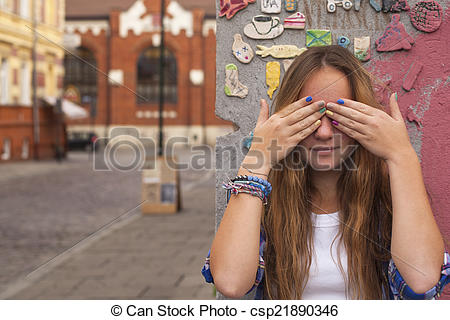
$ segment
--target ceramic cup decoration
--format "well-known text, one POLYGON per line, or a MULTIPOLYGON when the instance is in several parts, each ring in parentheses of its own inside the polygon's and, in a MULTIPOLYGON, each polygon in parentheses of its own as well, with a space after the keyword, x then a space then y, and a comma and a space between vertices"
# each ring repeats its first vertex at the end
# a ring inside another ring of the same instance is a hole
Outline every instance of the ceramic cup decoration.
POLYGON ((281 22, 279 17, 275 17, 264 15, 260 15, 253 17, 252 22, 248 24, 244 28, 244 34, 248 37, 254 39, 272 39, 279 36, 285 30, 281 22))

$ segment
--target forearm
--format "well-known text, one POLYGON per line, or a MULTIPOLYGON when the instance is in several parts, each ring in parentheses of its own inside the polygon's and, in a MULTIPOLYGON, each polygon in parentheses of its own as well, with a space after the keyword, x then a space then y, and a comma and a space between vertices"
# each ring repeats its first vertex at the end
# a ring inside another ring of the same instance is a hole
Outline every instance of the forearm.
POLYGON ((393 216, 391 250, 393 260, 408 285, 417 293, 422 293, 434 286, 439 279, 440 271, 443 260, 444 244, 429 203, 423 180, 419 159, 412 148, 398 155, 395 159, 387 161, 389 170, 393 209, 393 216))
MULTIPOLYGON (((259 261, 259 246, 261 215, 263 210, 262 200, 255 196, 243 193, 231 196, 216 234, 211 248, 210 263, 211 272, 213 276, 217 289, 224 294, 231 297, 236 297, 244 295, 254 282, 259 261)), ((241 167, 238 172, 238 175, 254 175, 266 179, 268 178, 263 175, 253 174, 241 167)), ((271 169, 259 169, 258 172, 268 173, 271 169)))

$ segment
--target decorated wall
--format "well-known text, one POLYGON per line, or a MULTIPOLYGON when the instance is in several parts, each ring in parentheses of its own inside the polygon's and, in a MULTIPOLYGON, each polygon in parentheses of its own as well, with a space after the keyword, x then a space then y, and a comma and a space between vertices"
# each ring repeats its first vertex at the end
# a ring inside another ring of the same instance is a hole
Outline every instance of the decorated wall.
MULTIPOLYGON (((231 134, 217 138, 216 151, 216 162, 222 166, 216 173, 216 229, 226 208, 226 196, 221 184, 227 177, 236 175, 239 165, 246 154, 251 132, 255 126, 259 110, 259 98, 265 98, 270 104, 276 95, 283 76, 293 58, 300 54, 310 46, 333 44, 345 46, 362 61, 364 67, 375 75, 380 82, 375 88, 380 99, 386 106, 390 93, 397 92, 400 108, 405 119, 410 139, 420 159, 426 186, 431 196, 433 212, 446 244, 446 248, 450 250, 450 204, 446 193, 450 188, 450 169, 448 155, 450 149, 449 130, 447 124, 450 120, 449 67, 450 53, 448 39, 450 31, 448 1, 385 0, 347 1, 325 0, 318 1, 270 0, 243 1, 239 4, 217 0, 216 101, 216 114, 222 119, 232 121, 237 129, 231 134), (221 152, 229 145, 236 146, 237 154, 221 152)), ((450 288, 447 287, 440 299, 450 299, 450 288)))

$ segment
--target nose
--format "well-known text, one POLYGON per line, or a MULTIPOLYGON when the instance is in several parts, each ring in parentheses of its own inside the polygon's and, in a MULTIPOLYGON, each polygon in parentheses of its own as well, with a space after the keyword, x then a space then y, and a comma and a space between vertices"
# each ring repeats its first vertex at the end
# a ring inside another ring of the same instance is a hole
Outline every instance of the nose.
POLYGON ((330 119, 325 116, 321 118, 321 123, 317 130, 315 132, 315 138, 322 140, 327 140, 333 137, 333 131, 334 129, 330 119))

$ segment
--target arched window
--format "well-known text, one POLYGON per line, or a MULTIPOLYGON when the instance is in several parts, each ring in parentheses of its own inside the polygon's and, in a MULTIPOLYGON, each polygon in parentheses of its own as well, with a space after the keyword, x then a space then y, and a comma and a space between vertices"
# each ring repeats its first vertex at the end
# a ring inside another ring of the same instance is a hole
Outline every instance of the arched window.
MULTIPOLYGON (((148 47, 140 55, 137 62, 137 104, 158 103, 159 101, 159 80, 160 58, 160 47, 148 47)), ((175 56, 166 48, 164 52, 165 63, 164 74, 164 85, 163 90, 165 103, 177 103, 177 62, 175 56)))
POLYGON ((76 101, 79 103, 89 103, 97 98, 97 72, 93 67, 97 66, 96 60, 94 54, 89 49, 82 47, 77 47, 73 53, 75 55, 66 54, 64 60, 65 73, 64 80, 64 87, 73 86, 77 88, 80 95, 80 101, 76 101))

